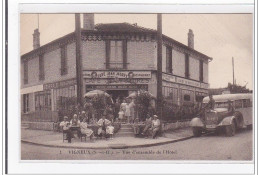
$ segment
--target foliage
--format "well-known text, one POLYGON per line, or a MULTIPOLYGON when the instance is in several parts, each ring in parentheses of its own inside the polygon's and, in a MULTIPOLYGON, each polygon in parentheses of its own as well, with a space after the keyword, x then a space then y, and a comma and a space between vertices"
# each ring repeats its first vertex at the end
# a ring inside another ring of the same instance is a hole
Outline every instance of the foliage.
POLYGON ((96 114, 96 116, 98 119, 101 118, 101 117, 103 113, 106 108, 106 99, 105 95, 99 94, 95 95, 95 96, 91 98, 90 103, 91 101, 94 110, 96 114))
POLYGON ((246 86, 242 86, 235 84, 234 85, 230 83, 228 83, 228 89, 230 90, 231 94, 240 93, 252 93, 252 90, 247 89, 246 86))
POLYGON ((57 106, 59 118, 60 121, 63 120, 64 115, 65 116, 69 117, 69 119, 74 115, 72 114, 76 113, 76 97, 63 97, 59 98, 59 99, 57 103, 57 106))
POLYGON ((135 103, 136 103, 137 110, 139 115, 139 117, 141 120, 145 120, 146 117, 149 111, 150 102, 152 99, 152 97, 150 93, 146 91, 139 91, 137 94, 135 103))

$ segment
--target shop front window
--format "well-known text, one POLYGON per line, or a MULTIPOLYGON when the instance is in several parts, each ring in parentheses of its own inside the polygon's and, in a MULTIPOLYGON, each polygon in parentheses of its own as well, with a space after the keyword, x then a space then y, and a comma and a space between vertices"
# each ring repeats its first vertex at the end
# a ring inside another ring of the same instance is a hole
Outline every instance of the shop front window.
POLYGON ((74 106, 76 105, 76 100, 75 87, 74 85, 72 86, 58 89, 54 89, 53 92, 54 104, 54 110, 57 111, 68 110, 74 106))
POLYGON ((44 92, 39 92, 35 93, 35 109, 38 110, 51 110, 51 103, 52 103, 51 99, 51 95, 50 91, 42 91, 44 92))
POLYGON ((177 104, 178 98, 178 90, 177 88, 169 87, 163 87, 163 94, 164 98, 168 101, 170 101, 177 104))

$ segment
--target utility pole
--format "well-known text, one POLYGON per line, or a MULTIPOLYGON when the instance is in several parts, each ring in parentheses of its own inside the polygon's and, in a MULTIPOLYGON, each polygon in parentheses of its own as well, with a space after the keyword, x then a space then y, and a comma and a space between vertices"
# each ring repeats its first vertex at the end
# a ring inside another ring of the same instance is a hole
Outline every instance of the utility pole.
POLYGON ((232 63, 233 75, 233 85, 235 85, 235 81, 234 68, 234 60, 232 56, 232 63))
POLYGON ((157 14, 157 111, 160 119, 161 118, 162 118, 162 84, 162 14, 157 14))
POLYGON ((75 15, 75 27, 76 45, 76 72, 77 90, 77 104, 80 104, 81 107, 83 104, 83 86, 82 69, 81 52, 81 30, 80 15, 81 14, 77 13, 75 15))

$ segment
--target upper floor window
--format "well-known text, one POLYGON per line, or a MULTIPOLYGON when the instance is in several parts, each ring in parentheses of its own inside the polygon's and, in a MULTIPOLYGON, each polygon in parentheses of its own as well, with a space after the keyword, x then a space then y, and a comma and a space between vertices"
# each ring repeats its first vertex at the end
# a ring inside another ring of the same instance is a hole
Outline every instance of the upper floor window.
POLYGON ((185 78, 189 78, 190 75, 189 70, 189 55, 187 54, 185 54, 185 78))
POLYGON ((60 50, 61 50, 61 67, 60 72, 61 70, 61 75, 64 75, 68 73, 67 70, 67 45, 63 45, 65 46, 62 46, 60 50))
POLYGON ((205 81, 203 79, 203 62, 204 61, 200 60, 199 69, 199 78, 201 82, 205 81))
POLYGON ((45 79, 44 64, 44 55, 40 55, 39 58, 39 80, 44 80, 45 79))
POLYGON ((166 72, 168 73, 172 73, 172 48, 170 47, 166 47, 166 72))
POLYGON ((24 79, 24 84, 28 84, 28 61, 26 61, 28 60, 24 61, 24 66, 23 64, 24 68, 24 76, 23 79, 24 77, 23 81, 24 79))
POLYGON ((126 41, 118 40, 113 40, 109 41, 109 39, 106 43, 106 58, 107 56, 106 63, 106 67, 109 69, 125 69, 126 67, 126 47, 126 41))

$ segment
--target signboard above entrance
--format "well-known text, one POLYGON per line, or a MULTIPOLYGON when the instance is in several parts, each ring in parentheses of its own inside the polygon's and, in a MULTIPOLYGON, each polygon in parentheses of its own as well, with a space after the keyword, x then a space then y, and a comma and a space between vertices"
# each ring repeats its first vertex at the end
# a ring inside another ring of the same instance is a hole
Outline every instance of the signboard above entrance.
POLYGON ((112 78, 135 78, 151 78, 151 71, 83 71, 83 78, 101 79, 112 78))

